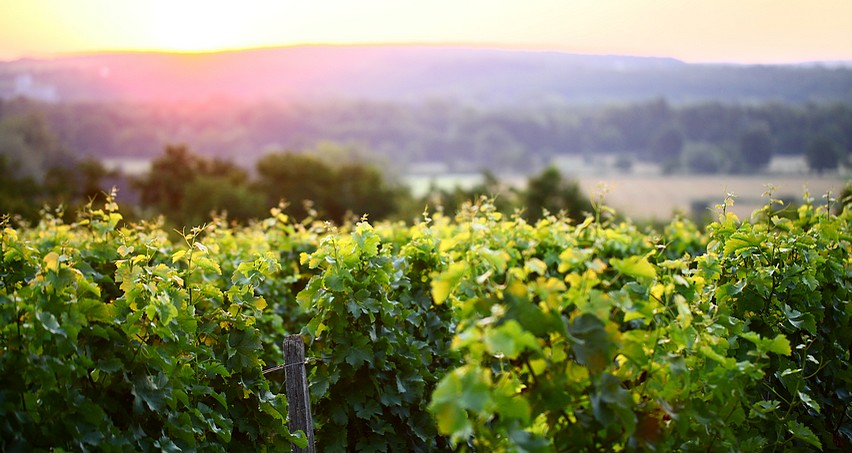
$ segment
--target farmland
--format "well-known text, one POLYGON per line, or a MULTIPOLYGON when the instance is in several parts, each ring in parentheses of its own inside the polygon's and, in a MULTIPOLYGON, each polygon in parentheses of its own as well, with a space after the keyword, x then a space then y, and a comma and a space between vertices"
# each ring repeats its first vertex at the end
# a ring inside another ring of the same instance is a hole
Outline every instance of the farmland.
POLYGON ((676 211, 691 216, 712 214, 711 208, 723 201, 728 193, 732 193, 737 197, 732 212, 745 219, 754 211, 765 205, 766 198, 760 195, 767 191, 770 184, 775 187, 774 197, 791 201, 799 201, 805 189, 817 198, 831 191, 837 197, 844 189, 848 179, 837 177, 818 177, 768 175, 764 176, 742 176, 716 175, 712 176, 690 175, 686 176, 643 176, 579 177, 579 183, 585 193, 593 194, 605 188, 605 201, 620 213, 636 220, 667 219, 676 211))

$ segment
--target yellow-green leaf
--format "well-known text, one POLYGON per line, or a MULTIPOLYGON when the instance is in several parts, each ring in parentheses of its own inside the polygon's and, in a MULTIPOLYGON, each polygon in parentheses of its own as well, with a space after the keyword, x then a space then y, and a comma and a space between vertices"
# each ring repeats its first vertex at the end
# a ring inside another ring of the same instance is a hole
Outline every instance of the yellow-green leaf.
POLYGON ((59 255, 55 252, 50 252, 44 257, 43 261, 45 266, 45 270, 57 272, 59 267, 59 255))
MULTIPOLYGON (((179 250, 172 254, 171 259, 173 263, 177 262, 185 256, 187 252, 187 250, 179 250)), ((121 253, 121 251, 118 252, 121 253)))
POLYGON ((536 273, 540 275, 545 275, 547 268, 547 264, 539 258, 533 258, 525 262, 524 267, 528 270, 532 272, 536 273))
POLYGON ((676 294, 673 298, 674 302, 675 302, 678 313, 677 319, 683 328, 689 327, 692 321, 693 317, 692 313, 688 304, 684 296, 680 294, 676 294))
POLYGON ((432 294, 434 302, 439 305, 444 303, 448 297, 451 291, 451 282, 444 280, 432 280, 432 294))
POLYGON ((656 269, 648 260, 646 256, 632 256, 624 259, 610 259, 610 264, 618 271, 623 274, 635 277, 652 279, 656 278, 656 269))
POLYGON ((791 355, 791 346, 788 339, 782 334, 778 334, 774 339, 770 340, 766 340, 766 351, 771 352, 787 356, 791 355))

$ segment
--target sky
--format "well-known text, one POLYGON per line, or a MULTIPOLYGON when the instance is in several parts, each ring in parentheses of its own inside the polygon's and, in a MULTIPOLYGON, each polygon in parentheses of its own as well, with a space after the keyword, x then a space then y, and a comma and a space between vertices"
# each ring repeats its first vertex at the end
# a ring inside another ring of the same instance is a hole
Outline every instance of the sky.
POLYGON ((28 57, 48 57, 59 54, 104 51, 160 51, 201 52, 309 44, 433 44, 499 48, 564 51, 574 53, 673 57, 687 62, 792 63, 819 61, 852 61, 852 0, 268 0, 0 0, 0 61, 28 57))

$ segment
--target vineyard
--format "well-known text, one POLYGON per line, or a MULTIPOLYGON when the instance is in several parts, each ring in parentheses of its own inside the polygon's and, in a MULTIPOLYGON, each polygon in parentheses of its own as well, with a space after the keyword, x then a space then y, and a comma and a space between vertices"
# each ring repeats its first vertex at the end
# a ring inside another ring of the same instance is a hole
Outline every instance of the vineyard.
POLYGON ((156 223, 125 224, 114 200, 84 208, 71 224, 59 213, 45 212, 37 225, 21 227, 4 218, 0 246, 0 451, 289 451, 291 444, 305 446, 305 433, 288 431, 283 372, 273 371, 282 362, 282 340, 290 333, 304 334, 317 450, 325 452, 475 451, 540 452, 563 451, 848 451, 852 446, 852 303, 852 239, 849 228, 852 210, 838 212, 831 199, 817 201, 806 195, 798 208, 785 207, 770 197, 764 208, 746 221, 729 212, 732 199, 719 205, 716 221, 700 228, 679 218, 657 231, 614 220, 600 203, 585 221, 550 214, 535 223, 497 212, 487 199, 466 205, 455 217, 428 212, 415 224, 366 221, 335 226, 312 219, 294 222, 279 209, 249 226, 233 226, 224 218, 177 234, 156 223))

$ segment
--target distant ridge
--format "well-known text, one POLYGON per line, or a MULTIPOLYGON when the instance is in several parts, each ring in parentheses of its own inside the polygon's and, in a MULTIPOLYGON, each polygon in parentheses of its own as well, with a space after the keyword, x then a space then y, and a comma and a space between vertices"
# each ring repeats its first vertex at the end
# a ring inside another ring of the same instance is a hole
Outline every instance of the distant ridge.
POLYGON ((431 99, 450 99, 483 104, 524 104, 548 102, 592 103, 632 101, 651 98, 665 98, 675 102, 718 101, 852 102, 852 69, 847 65, 794 65, 756 66, 689 64, 669 58, 566 54, 561 52, 504 50, 434 46, 389 45, 385 46, 303 46, 194 54, 179 54, 144 52, 107 53, 67 56, 49 60, 26 59, 0 63, 0 98, 23 96, 49 101, 116 101, 139 102, 184 101, 223 98, 244 100, 303 101, 350 99, 402 102, 419 102, 431 99))

